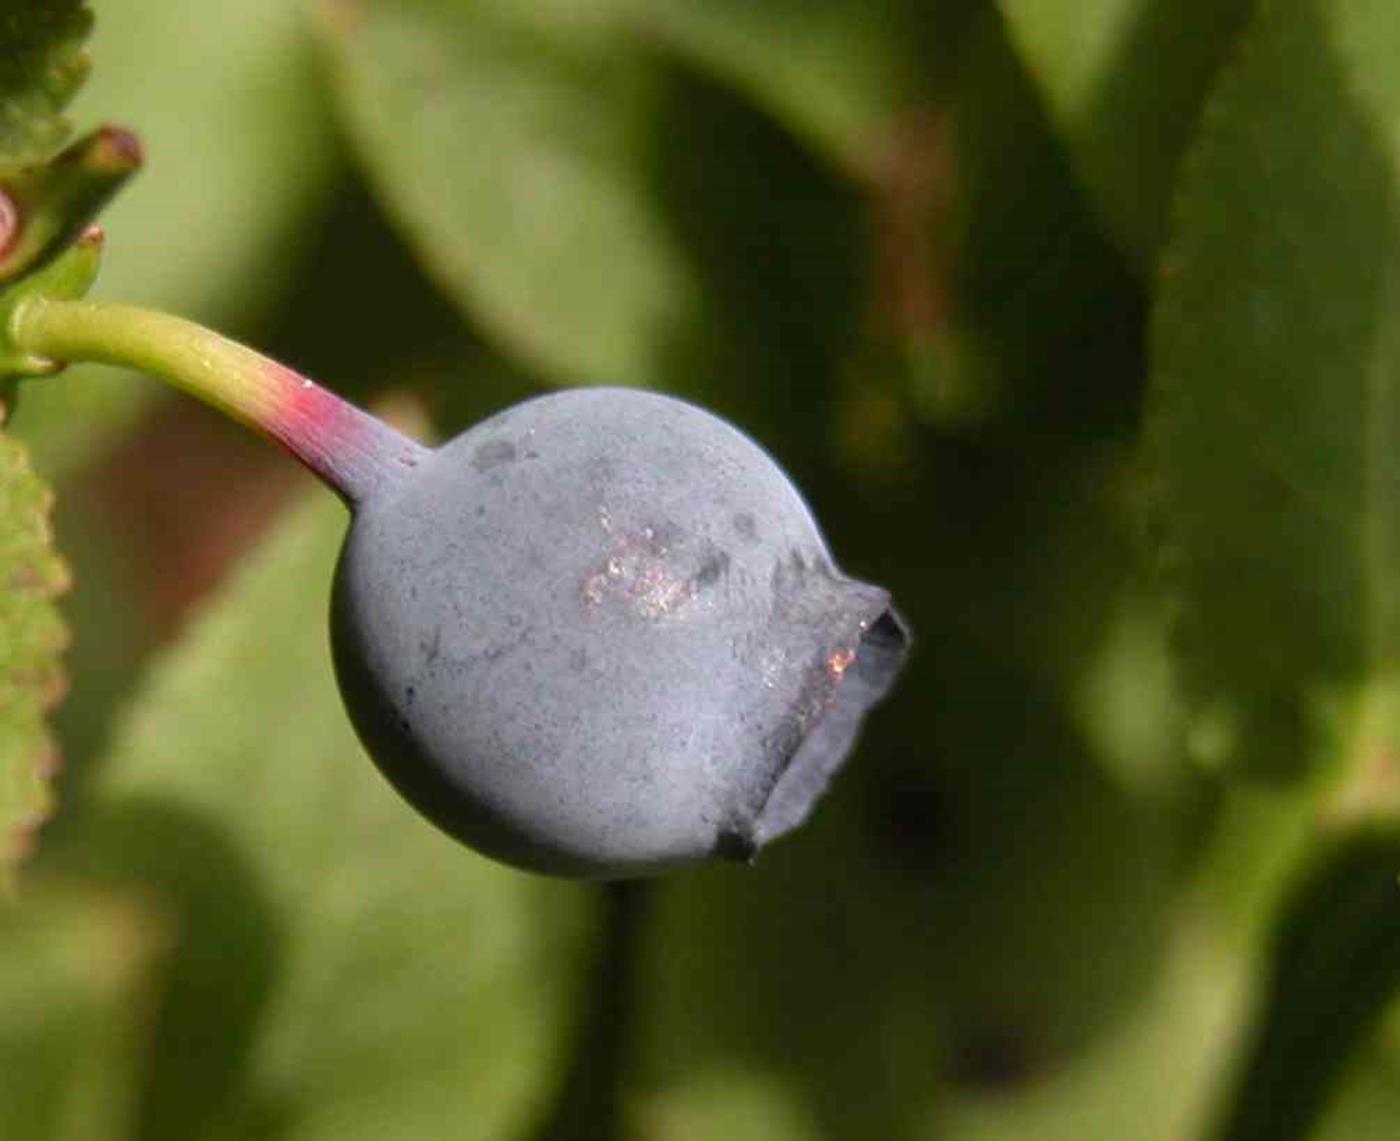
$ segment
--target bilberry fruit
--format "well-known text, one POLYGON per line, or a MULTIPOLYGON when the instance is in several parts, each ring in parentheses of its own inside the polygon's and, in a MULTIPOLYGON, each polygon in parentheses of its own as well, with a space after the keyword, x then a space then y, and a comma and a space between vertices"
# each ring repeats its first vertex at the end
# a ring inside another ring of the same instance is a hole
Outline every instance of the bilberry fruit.
POLYGON ((712 415, 670 397, 623 389, 576 389, 523 403, 477 425, 359 504, 338 566, 332 611, 333 655, 347 706, 365 745, 390 781, 427 816, 459 839, 506 862, 557 874, 610 877, 644 873, 718 854, 744 858, 802 821, 854 741, 861 717, 889 686, 903 658, 906 635, 885 591, 846 578, 837 570, 803 501, 779 467, 748 438, 712 415))

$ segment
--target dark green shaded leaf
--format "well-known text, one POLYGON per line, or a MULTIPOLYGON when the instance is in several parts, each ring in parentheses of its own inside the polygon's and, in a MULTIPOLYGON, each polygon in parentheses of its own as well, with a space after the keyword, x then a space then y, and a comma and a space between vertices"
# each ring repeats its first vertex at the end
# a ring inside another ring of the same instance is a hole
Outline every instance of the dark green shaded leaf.
POLYGON ((985 658, 917 607, 913 619, 937 647, 941 664, 916 658, 892 702, 873 723, 855 761, 804 833, 766 853, 750 873, 718 869, 661 886, 642 941, 638 1056, 631 1089, 640 1121, 702 1137, 934 1137, 933 1124, 960 1088, 1007 1096, 1055 1074, 1129 1011, 1157 964, 1177 874, 1184 814, 1128 797, 1104 781, 1045 695, 1013 663, 985 658))
POLYGON ((1207 95, 1255 7, 1255 0, 1067 0, 998 0, 1011 36, 1042 93, 1051 115, 1110 230, 1141 266, 1150 268, 1164 239, 1181 157, 1194 133, 1207 95))
POLYGON ((965 1093, 954 1100, 940 1120, 941 1131, 931 1135, 966 1141, 1076 1141, 1102 1137, 1120 1141, 1179 1141, 1200 1136, 1214 1108, 1220 1067, 1227 1062, 1245 1004, 1244 964, 1224 951, 1194 917, 1184 911, 1177 919, 1163 970, 1125 1012, 1125 1016, 1081 1055, 1021 1091, 989 1090, 965 1093))
POLYGON ((84 45, 93 19, 82 0, 17 0, 0 13, 0 166, 42 161, 62 144, 70 128, 62 111, 84 79, 89 65, 84 45))
POLYGON ((926 0, 840 0, 813 5, 799 0, 722 0, 663 0, 637 6, 637 24, 716 76, 734 84, 765 110, 849 170, 869 175, 888 159, 887 152, 897 141, 902 122, 923 112, 954 72, 962 33, 976 5, 958 1, 930 3, 926 0))
POLYGON ((1392 999, 1384 1026, 1367 1048, 1363 1048, 1340 1078, 1340 1086, 1319 1120, 1309 1141, 1390 1141, 1400 1116, 1400 1041, 1397 1037, 1396 1004, 1392 999))
POLYGON ((657 885, 640 939, 638 973, 630 992, 639 1042, 627 1100, 639 1134, 734 1138, 738 1141, 803 1141, 846 1136, 906 1137, 935 1101, 929 1085, 941 1047, 939 979, 929 977, 926 953, 934 919, 906 898, 891 912, 896 896, 860 867, 849 830, 833 834, 830 812, 793 842, 771 850, 754 870, 714 869, 657 885))
POLYGON ((1393 670, 1400 655, 1400 234, 1396 195, 1400 136, 1381 127, 1400 117, 1400 87, 1390 54, 1400 49, 1400 10, 1387 2, 1274 4, 1262 13, 1216 96, 1188 167, 1173 240, 1165 261, 1154 328, 1155 441, 1168 537, 1166 556, 1181 599, 1178 640, 1181 668, 1196 709, 1192 743, 1201 760, 1278 773, 1348 753, 1360 686, 1393 670))
POLYGON ((132 902, 48 883, 21 905, 0 908, 0 1091, 0 1118, 6 1138, 40 1141, 122 1141, 127 1138, 155 954, 162 948, 160 927, 132 902))
POLYGON ((1364 833, 1341 839, 1320 851, 1288 900, 1274 940, 1266 988, 1238 1090, 1218 1136, 1225 1141, 1295 1141, 1309 1136, 1344 1068, 1379 1023, 1400 979, 1400 840, 1390 830, 1364 833))
POLYGON ((141 1136, 150 1138, 266 1134, 286 1139, 343 1137, 355 1131, 382 1141, 444 1136, 492 1138, 518 1134, 545 1112, 578 1005, 576 990, 587 960, 593 896, 584 888, 528 877, 492 864, 438 835, 394 794, 358 748, 332 682, 325 627, 329 578, 345 517, 328 495, 299 510, 153 674, 126 723, 100 785, 102 808, 81 842, 81 857, 91 873, 138 881, 173 910, 180 933, 169 986, 157 1020, 141 1136))
POLYGON ((998 17, 986 11, 958 41, 962 49, 953 83, 918 114, 902 121, 888 139, 884 160, 864 185, 867 216, 866 293, 862 351, 847 362, 844 437, 849 453, 860 465, 896 474, 910 459, 913 416, 960 436, 1014 433, 1031 450, 1135 435, 1144 369, 1142 343, 1145 307, 1141 291, 1121 253, 1105 236, 998 17))

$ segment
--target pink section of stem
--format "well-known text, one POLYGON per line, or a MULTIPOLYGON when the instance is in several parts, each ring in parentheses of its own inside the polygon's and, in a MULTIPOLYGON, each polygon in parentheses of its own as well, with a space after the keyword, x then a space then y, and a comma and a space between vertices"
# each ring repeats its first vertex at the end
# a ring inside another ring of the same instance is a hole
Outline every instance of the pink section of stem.
POLYGON ((427 450, 374 417, 289 368, 269 361, 266 376, 271 403, 263 430, 342 495, 352 506, 406 474, 422 460, 427 450))

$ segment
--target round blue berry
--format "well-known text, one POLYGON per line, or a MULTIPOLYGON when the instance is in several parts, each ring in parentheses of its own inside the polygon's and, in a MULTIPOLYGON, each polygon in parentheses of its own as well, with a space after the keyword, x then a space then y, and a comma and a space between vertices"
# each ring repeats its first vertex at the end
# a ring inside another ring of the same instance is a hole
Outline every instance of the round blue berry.
POLYGON ((853 744, 863 714, 890 686, 903 660, 908 637, 884 590, 845 578, 835 565, 803 500, 779 467, 752 441, 716 417, 673 398, 627 389, 578 389, 543 397, 505 410, 435 451, 411 475, 358 507, 337 569, 331 630, 338 677, 358 733, 386 777, 431 820, 472 847, 517 866, 557 874, 600 877, 637 875, 717 855, 744 858, 802 821, 853 744))

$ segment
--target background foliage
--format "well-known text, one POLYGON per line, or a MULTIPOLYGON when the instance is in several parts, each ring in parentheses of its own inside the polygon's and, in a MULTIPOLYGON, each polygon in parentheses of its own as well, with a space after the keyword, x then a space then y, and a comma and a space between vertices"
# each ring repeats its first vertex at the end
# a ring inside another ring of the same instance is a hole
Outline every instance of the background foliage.
MULTIPOLYGON (((716 868, 608 888, 548 882, 492 865, 437 835, 394 797, 357 750, 331 684, 322 614, 342 510, 271 449, 140 379, 88 368, 23 387, 0 457, 0 855, 30 848, 60 742, 59 807, 0 913, 0 1135, 19 1139, 341 1138, 1130 1139, 1389 1139, 1400 1116, 1400 463, 1400 10, 1389 0, 725 0, 327 0, 317 3, 100 0, 76 120, 130 123, 148 144, 148 168, 110 211, 102 295, 160 306, 213 323, 441 437, 542 386, 613 381, 665 388, 709 405, 758 435, 806 487, 844 566, 891 587, 920 639, 908 673, 813 823, 748 869, 716 868), (69 696, 46 729, 64 637, 52 600, 67 582, 69 696)), ((33 162, 61 143, 64 107, 84 73, 82 4, 25 0, 0 14, 0 159, 33 162)))

